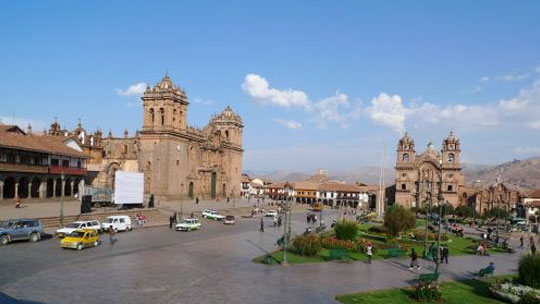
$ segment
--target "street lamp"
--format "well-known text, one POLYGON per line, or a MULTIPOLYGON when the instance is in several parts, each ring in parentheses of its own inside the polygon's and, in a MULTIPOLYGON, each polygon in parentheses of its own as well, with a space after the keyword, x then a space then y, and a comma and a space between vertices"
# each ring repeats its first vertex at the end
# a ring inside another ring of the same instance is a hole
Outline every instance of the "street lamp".
POLYGON ((181 205, 180 212, 180 219, 184 218, 183 217, 183 199, 184 189, 184 185, 185 184, 181 183, 181 188, 180 205, 181 205))
POLYGON ((439 193, 438 194, 437 199, 438 197, 439 217, 439 222, 437 236, 437 253, 435 262, 436 264, 435 273, 439 273, 440 255, 440 243, 441 239, 442 219, 442 210, 444 203, 444 198, 442 194, 442 183, 440 183, 439 193))
POLYGON ((60 228, 63 228, 64 212, 64 202, 63 198, 64 194, 64 182, 65 176, 63 171, 62 170, 61 177, 61 184, 60 203, 60 211, 59 222, 60 228))
POLYGON ((290 211, 291 207, 291 203, 293 196, 294 191, 291 186, 287 181, 284 186, 287 196, 285 203, 283 207, 284 211, 284 221, 283 244, 283 258, 282 265, 288 265, 287 256, 287 247, 289 243, 290 239, 291 227, 290 229, 291 223, 291 215, 290 211))
POLYGON ((423 256, 426 257, 427 255, 427 250, 428 232, 428 228, 429 218, 431 211, 432 210, 430 210, 432 197, 431 196, 431 181, 426 180, 422 182, 422 183, 426 197, 425 202, 426 211, 425 228, 424 249, 423 256))

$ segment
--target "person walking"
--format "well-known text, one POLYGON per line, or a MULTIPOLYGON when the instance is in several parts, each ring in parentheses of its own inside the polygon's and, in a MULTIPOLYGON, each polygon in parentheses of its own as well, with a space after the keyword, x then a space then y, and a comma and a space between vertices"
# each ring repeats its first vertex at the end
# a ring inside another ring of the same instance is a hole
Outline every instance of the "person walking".
POLYGON ((522 249, 524 245, 524 240, 523 235, 521 235, 519 241, 520 239, 520 248, 522 249))
POLYGON ((171 230, 174 222, 174 217, 171 215, 169 219, 169 227, 171 230))
POLYGON ((21 208, 21 201, 20 197, 18 197, 15 199, 16 203, 15 208, 21 208))
POLYGON ((441 249, 441 264, 444 263, 448 264, 448 261, 449 249, 447 245, 443 245, 441 249))
POLYGON ((112 227, 111 225, 108 230, 109 237, 109 241, 110 245, 115 245, 113 244, 117 241, 114 237, 115 233, 115 231, 112 227))
POLYGON ((372 263, 373 247, 373 245, 369 242, 366 248, 366 253, 368 257, 368 259, 367 263, 370 264, 372 263))
POLYGON ((196 197, 196 204, 199 204, 199 197, 196 197))
POLYGON ((260 232, 264 232, 264 222, 262 217, 260 220, 260 232))
POLYGON ((409 269, 411 269, 416 268, 417 270, 420 269, 419 263, 418 260, 418 256, 414 248, 412 248, 411 251, 411 261, 409 269))
POLYGON ((537 248, 536 247, 535 243, 532 243, 530 247, 531 253, 533 255, 537 254, 536 253, 537 248))

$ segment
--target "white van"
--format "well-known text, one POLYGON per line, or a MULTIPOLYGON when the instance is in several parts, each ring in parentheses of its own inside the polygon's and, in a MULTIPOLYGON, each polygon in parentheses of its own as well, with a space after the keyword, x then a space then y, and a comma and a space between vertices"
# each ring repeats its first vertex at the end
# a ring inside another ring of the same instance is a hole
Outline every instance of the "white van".
POLYGON ((132 230, 132 223, 130 217, 126 215, 120 215, 116 216, 110 216, 105 219, 101 224, 102 225, 102 229, 104 232, 108 231, 109 227, 111 227, 116 231, 128 231, 132 230))

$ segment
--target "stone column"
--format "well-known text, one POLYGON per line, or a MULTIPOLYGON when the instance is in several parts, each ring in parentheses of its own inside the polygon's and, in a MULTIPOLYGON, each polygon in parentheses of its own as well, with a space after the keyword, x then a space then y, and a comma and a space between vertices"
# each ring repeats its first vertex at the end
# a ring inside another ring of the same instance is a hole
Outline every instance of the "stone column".
POLYGON ((15 183, 14 198, 18 198, 19 197, 18 193, 18 189, 19 183, 17 182, 15 183))
POLYGON ((47 181, 45 180, 46 181, 41 181, 38 192, 39 192, 39 198, 44 198, 46 197, 47 187, 47 181))
POLYGON ((28 194, 27 198, 29 199, 32 198, 32 183, 31 181, 28 185, 28 194))
POLYGON ((61 185, 62 183, 61 192, 61 197, 64 197, 65 195, 65 189, 66 181, 64 180, 62 180, 61 185))
POLYGON ((2 181, 0 181, 0 200, 3 200, 3 192, 4 182, 2 181))
POLYGON ((70 191, 72 198, 74 195, 73 191, 74 189, 74 181, 72 181, 71 180, 70 185, 71 193, 70 191))
POLYGON ((56 191, 57 181, 55 178, 53 181, 53 193, 52 197, 57 197, 56 195, 56 191))

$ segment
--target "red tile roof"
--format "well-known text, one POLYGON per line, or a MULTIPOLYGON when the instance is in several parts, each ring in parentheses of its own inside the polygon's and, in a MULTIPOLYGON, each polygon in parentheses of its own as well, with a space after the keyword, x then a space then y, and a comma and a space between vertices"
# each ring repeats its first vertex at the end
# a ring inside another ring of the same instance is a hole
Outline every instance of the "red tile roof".
POLYGON ((42 135, 35 135, 31 134, 27 135, 19 133, 11 132, 9 126, 4 125, 0 125, 0 147, 6 147, 16 149, 40 152, 48 153, 58 155, 70 156, 86 158, 86 154, 82 152, 73 149, 63 144, 63 142, 66 138, 62 137, 42 135))

